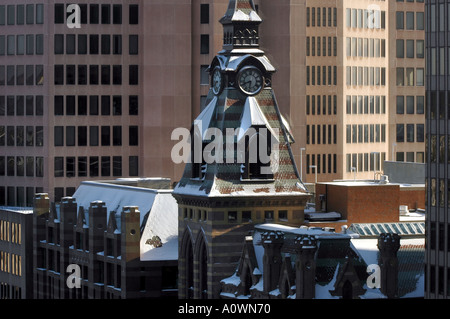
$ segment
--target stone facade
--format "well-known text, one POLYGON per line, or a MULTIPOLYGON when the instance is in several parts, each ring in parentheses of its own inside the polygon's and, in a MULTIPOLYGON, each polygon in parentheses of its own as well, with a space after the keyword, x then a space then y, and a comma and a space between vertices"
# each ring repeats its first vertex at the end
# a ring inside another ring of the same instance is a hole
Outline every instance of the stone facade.
POLYGON ((50 203, 47 194, 36 194, 33 218, 33 257, 34 299, 126 299, 174 297, 173 292, 163 293, 163 287, 168 288, 168 283, 173 282, 171 288, 176 290, 176 261, 159 262, 141 261, 140 256, 141 224, 139 207, 126 206, 121 212, 108 211, 103 201, 92 202, 89 208, 79 207, 74 198, 66 197, 58 204, 50 203))

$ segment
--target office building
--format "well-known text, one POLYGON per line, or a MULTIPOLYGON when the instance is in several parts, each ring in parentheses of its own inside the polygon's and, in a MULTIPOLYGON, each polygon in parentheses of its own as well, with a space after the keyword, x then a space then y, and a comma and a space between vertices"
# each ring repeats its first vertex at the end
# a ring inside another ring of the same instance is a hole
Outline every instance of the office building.
POLYGON ((427 140, 426 161, 427 219, 426 276, 425 297, 431 299, 443 299, 449 297, 450 277, 448 256, 449 246, 449 233, 450 229, 448 216, 449 198, 448 170, 449 152, 449 127, 448 123, 449 115, 448 103, 449 99, 448 91, 449 57, 448 45, 446 39, 449 29, 448 22, 449 2, 426 1, 427 22, 425 51, 427 59, 426 87, 427 92, 426 109, 426 134, 427 140))

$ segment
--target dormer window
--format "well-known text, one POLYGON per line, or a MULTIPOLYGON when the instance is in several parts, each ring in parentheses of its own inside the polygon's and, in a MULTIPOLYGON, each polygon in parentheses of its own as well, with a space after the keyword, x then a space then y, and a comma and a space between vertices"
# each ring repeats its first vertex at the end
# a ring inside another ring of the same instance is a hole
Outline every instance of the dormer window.
POLYGON ((272 153, 271 134, 266 127, 256 127, 249 130, 250 134, 245 136, 245 162, 242 167, 241 172, 242 179, 249 180, 272 179, 274 174, 272 173, 270 157, 272 153))

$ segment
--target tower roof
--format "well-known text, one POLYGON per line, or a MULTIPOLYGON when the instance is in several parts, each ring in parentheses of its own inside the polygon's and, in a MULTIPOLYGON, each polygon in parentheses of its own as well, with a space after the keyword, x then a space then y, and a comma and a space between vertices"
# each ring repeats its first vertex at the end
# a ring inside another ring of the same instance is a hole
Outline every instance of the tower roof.
POLYGON ((220 21, 223 24, 230 24, 236 22, 254 22, 259 24, 263 21, 257 13, 253 0, 230 0, 228 8, 224 16, 220 21))

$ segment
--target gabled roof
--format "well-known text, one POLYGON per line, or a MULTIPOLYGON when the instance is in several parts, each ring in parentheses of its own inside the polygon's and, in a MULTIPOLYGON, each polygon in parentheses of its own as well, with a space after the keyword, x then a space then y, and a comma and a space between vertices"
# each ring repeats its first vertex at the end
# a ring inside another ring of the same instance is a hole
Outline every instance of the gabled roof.
POLYGON ((137 206, 140 212, 141 234, 140 246, 141 248, 141 261, 178 260, 178 206, 172 195, 172 190, 157 190, 148 188, 120 185, 103 182, 82 182, 73 196, 76 200, 79 207, 83 206, 84 210, 80 210, 78 217, 81 222, 84 218, 84 223, 88 223, 88 217, 90 204, 96 201, 100 201, 104 202, 107 209, 107 219, 105 222, 111 227, 116 227, 116 231, 121 231, 120 217, 124 207, 131 206, 137 206), (157 248, 147 242, 155 236, 159 237, 163 245, 157 248), (79 215, 84 212, 84 216, 79 215))

